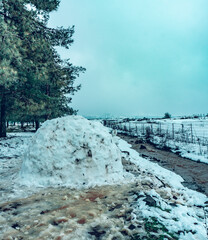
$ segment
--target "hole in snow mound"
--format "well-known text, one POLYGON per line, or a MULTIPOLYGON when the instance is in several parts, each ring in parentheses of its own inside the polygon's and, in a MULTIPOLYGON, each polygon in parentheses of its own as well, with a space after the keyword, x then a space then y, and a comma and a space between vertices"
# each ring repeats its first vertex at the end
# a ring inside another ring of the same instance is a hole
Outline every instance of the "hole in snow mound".
POLYGON ((123 178, 123 167, 121 161, 120 150, 116 145, 113 138, 105 127, 100 122, 91 121, 79 116, 69 116, 46 121, 33 137, 24 155, 20 176, 21 182, 27 185, 48 186, 53 186, 62 185, 79 188, 105 184, 117 182, 123 178))

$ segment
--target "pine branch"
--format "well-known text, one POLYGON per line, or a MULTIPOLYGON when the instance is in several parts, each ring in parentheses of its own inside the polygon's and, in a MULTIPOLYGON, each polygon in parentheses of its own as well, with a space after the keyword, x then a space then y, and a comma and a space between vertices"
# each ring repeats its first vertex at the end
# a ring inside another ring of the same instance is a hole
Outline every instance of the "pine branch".
POLYGON ((0 11, 0 15, 1 15, 9 19, 12 19, 8 17, 4 12, 0 11))

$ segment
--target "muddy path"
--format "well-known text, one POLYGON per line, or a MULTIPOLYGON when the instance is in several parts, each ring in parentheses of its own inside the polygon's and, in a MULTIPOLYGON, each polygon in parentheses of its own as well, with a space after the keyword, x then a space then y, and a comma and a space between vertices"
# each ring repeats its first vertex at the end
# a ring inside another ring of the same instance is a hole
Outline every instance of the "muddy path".
POLYGON ((161 150, 157 148, 152 144, 146 143, 142 143, 135 138, 130 136, 122 135, 124 134, 119 134, 119 138, 120 137, 126 141, 131 144, 133 149, 140 153, 141 156, 153 162, 157 163, 161 166, 169 170, 174 172, 179 175, 184 179, 183 185, 189 188, 205 194, 208 196, 208 164, 196 162, 182 157, 176 154, 169 151, 161 150))
MULTIPOLYGON (((148 193, 152 188, 157 189, 158 194, 163 196, 164 200, 175 206, 178 204, 183 205, 180 199, 180 195, 172 190, 172 198, 166 191, 166 185, 164 188, 154 185, 154 176, 152 176, 153 181, 146 180, 146 175, 144 174, 140 181, 136 181, 124 184, 114 185, 109 185, 82 190, 64 188, 48 188, 41 191, 26 198, 18 199, 0 204, 0 239, 5 240, 13 239, 18 240, 83 240, 98 240, 104 239, 109 240, 115 239, 119 240, 150 239, 159 239, 161 232, 160 228, 156 229, 150 235, 149 230, 149 220, 143 217, 141 212, 137 212, 139 219, 135 218, 135 210, 138 204, 138 199, 144 198, 144 202, 149 206, 156 208, 156 202, 148 193)), ((143 173, 138 168, 135 172, 136 165, 128 163, 125 167, 129 169, 130 172, 134 170, 135 177, 137 172, 141 177, 143 173)), ((169 236, 169 240, 178 239, 179 233, 176 233, 169 236)))

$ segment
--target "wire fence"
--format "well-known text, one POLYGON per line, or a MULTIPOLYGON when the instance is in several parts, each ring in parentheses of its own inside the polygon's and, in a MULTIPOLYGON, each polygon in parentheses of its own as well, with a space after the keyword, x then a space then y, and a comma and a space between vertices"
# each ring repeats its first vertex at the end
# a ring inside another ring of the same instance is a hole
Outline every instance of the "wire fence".
POLYGON ((148 137, 155 136, 164 137, 167 139, 171 139, 180 142, 199 144, 203 146, 208 146, 208 123, 182 123, 160 122, 146 122, 130 121, 108 120, 104 120, 104 125, 113 129, 119 130, 131 136, 144 137, 148 137))

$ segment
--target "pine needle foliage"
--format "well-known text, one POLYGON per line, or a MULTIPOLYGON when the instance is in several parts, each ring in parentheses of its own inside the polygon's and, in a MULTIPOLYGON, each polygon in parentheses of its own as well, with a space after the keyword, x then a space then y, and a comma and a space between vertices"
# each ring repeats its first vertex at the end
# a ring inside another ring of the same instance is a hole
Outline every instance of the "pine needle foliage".
POLYGON ((47 25, 50 13, 57 10, 60 2, 59 0, 0 0, 0 95, 0 111, 1 115, 0 122, 0 137, 5 136, 5 124, 6 120, 21 121, 42 121, 67 114, 73 114, 77 112, 69 107, 73 94, 80 89, 80 86, 75 86, 75 81, 81 72, 86 70, 81 67, 73 66, 69 60, 62 60, 55 47, 63 47, 68 49, 73 42, 74 26, 66 28, 61 27, 57 28, 49 28, 47 25))

